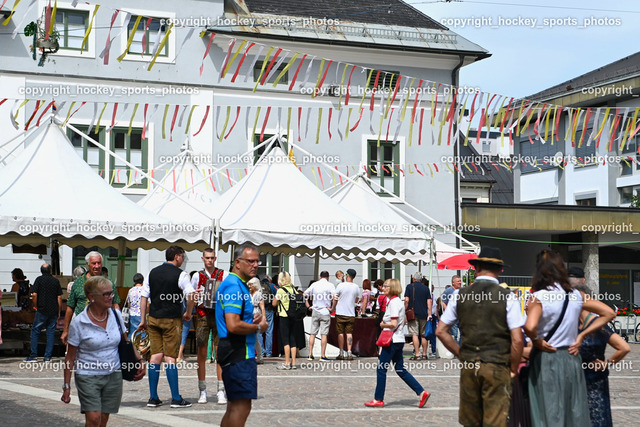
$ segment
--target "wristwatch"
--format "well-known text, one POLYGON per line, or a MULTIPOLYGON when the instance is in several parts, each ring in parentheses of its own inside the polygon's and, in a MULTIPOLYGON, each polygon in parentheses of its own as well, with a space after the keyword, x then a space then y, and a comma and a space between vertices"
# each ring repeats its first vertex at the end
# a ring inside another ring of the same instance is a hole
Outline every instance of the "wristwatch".
POLYGON ((62 390, 64 391, 71 388, 69 383, 65 383, 64 385, 63 383, 62 390))
POLYGON ((257 328, 257 329, 256 333, 259 334, 261 333, 261 327, 258 323, 257 328))

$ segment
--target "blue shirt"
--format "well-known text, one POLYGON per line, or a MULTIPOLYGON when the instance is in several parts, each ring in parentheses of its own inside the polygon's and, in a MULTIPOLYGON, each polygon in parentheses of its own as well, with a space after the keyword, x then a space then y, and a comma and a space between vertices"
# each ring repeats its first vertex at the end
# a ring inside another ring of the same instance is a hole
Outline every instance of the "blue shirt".
POLYGON ((426 319, 431 315, 428 311, 428 302, 431 298, 431 293, 427 286, 420 282, 413 282, 406 287, 404 296, 409 299, 408 308, 413 308, 417 319, 426 319), (414 293, 415 295, 415 302, 414 299, 414 293))
POLYGON ((441 300, 443 303, 448 305, 451 297, 455 291, 455 287, 454 289, 453 286, 451 286, 444 291, 441 297, 441 300))
POLYGON ((234 353, 233 362, 239 357, 246 359, 255 358, 255 350, 256 334, 241 335, 233 334, 228 332, 225 318, 225 313, 234 313, 240 315, 242 321, 249 323, 253 323, 253 306, 247 283, 234 273, 230 273, 222 282, 218 288, 216 295, 217 307, 215 311, 215 315, 218 335, 220 339, 228 338, 231 343, 231 348, 224 349, 234 353))

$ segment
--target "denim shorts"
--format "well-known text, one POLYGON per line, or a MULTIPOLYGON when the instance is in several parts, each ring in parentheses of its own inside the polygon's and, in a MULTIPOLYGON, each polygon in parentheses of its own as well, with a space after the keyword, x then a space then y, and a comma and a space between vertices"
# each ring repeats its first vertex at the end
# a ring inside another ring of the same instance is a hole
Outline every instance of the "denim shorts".
POLYGON ((240 362, 234 363, 222 368, 222 377, 228 400, 231 401, 241 399, 257 399, 257 366, 255 358, 251 358, 240 362))

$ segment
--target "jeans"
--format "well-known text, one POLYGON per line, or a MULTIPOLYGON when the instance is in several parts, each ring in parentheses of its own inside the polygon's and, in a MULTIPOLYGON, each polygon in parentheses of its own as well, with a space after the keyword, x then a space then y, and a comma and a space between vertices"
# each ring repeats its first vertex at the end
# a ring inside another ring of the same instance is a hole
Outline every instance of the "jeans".
MULTIPOLYGON (((432 354, 435 355, 436 353, 436 338, 435 334, 428 340, 430 341, 431 349, 432 354)), ((438 319, 436 317, 432 317, 433 330, 435 331, 437 328, 438 323, 438 319)))
POLYGON ((47 315, 43 314, 37 310, 31 332, 31 352, 30 357, 34 358, 37 357, 38 349, 38 339, 42 328, 46 326, 46 336, 47 340, 45 350, 44 358, 48 359, 52 357, 53 348, 54 348, 55 331, 58 315, 47 315))
POLYGON ((141 316, 130 316, 129 319, 129 332, 128 337, 131 342, 132 338, 132 337, 134 333, 139 325, 141 321, 141 316))
POLYGON ((459 323, 458 321, 453 325, 451 326, 450 333, 453 337, 457 344, 460 345, 459 323))
POLYGON ((265 310, 266 315, 266 319, 268 323, 268 327, 265 332, 265 336, 264 341, 262 334, 258 334, 258 340, 260 345, 262 349, 262 353, 267 356, 271 356, 272 354, 273 331, 274 323, 274 310, 265 310))
POLYGON ((186 345, 187 337, 192 325, 193 319, 192 317, 192 320, 188 321, 188 322, 183 320, 182 332, 181 339, 181 345, 186 345))
POLYGON ((374 398, 378 401, 383 401, 386 385, 387 370, 391 363, 395 366, 395 370, 399 377, 418 395, 419 395, 425 390, 410 373, 404 367, 402 354, 404 343, 393 343, 388 347, 382 347, 379 357, 377 368, 377 383, 374 398))

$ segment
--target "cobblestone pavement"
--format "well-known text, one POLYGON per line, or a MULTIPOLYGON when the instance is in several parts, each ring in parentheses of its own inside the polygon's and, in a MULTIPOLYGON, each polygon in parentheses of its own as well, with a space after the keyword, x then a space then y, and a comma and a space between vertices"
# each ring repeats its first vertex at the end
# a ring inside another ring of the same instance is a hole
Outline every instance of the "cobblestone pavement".
MULTIPOLYGON (((393 371, 389 371, 384 408, 366 408, 362 403, 372 399, 376 381, 375 369, 377 358, 359 358, 351 362, 341 361, 326 362, 298 360, 299 370, 279 371, 275 368, 283 359, 267 359, 265 364, 258 367, 259 383, 259 399, 255 401, 247 426, 281 425, 286 426, 342 425, 357 426, 398 423, 404 426, 420 425, 439 426, 457 425, 459 365, 457 361, 441 359, 417 362, 408 361, 410 346, 405 346, 405 359, 409 370, 432 395, 425 408, 417 409, 418 399, 393 371)), ((80 413, 74 384, 72 382, 72 404, 66 405, 60 401, 62 379, 61 358, 54 358, 53 363, 26 364, 15 358, 0 358, 0 426, 79 426, 84 424, 84 416, 80 413)), ((125 382, 123 399, 119 414, 110 416, 109 426, 183 426, 218 425, 226 407, 215 404, 215 370, 213 364, 208 364, 207 371, 211 403, 197 405, 198 392, 194 357, 189 357, 180 368, 180 387, 183 397, 195 403, 191 408, 171 409, 167 404, 158 408, 147 408, 148 384, 147 379, 134 383, 125 382)), ((632 353, 611 373, 610 383, 614 425, 635 425, 640 417, 640 344, 632 344, 632 353)), ((167 401, 171 398, 166 378, 162 374, 159 387, 160 398, 167 401)))

